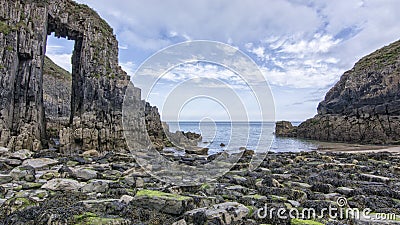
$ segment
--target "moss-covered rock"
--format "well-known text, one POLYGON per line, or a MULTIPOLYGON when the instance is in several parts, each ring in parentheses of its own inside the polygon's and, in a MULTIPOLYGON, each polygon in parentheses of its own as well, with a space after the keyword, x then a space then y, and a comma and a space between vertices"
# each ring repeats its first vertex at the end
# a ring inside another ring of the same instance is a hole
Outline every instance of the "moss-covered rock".
POLYGON ((308 220, 296 219, 292 219, 290 223, 292 225, 323 225, 325 224, 312 220, 308 220))
POLYGON ((101 217, 94 213, 89 212, 85 212, 85 213, 78 215, 76 215, 74 216, 75 222, 76 225, 110 225, 110 224, 114 225, 118 225, 129 224, 129 221, 125 219, 121 218, 111 218, 101 217))
POLYGON ((179 215, 193 207, 193 198, 185 196, 158 191, 150 190, 139 190, 135 196, 134 204, 145 208, 157 210, 168 214, 179 215))
POLYGON ((11 30, 11 27, 4 22, 5 21, 0 21, 0 33, 4 33, 2 34, 8 35, 11 30))
POLYGON ((7 215, 11 214, 17 211, 21 211, 26 209, 29 207, 33 207, 38 205, 39 204, 35 201, 29 198, 25 197, 15 197, 6 201, 2 206, 3 209, 2 210, 4 213, 5 211, 7 215))

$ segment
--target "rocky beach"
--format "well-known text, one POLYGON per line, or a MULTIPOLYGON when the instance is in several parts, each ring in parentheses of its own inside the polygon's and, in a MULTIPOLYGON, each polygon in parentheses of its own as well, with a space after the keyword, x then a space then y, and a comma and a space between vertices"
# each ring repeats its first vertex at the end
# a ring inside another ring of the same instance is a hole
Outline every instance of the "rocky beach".
MULTIPOLYGON (((251 172, 247 167, 253 151, 245 151, 238 163, 227 173, 213 182, 195 186, 176 186, 161 182, 148 174, 138 165, 130 154, 108 152, 101 154, 96 151, 88 151, 76 156, 63 156, 53 150, 45 150, 34 152, 23 150, 12 152, 2 147, 0 154, 0 163, 1 169, 0 218, 1 224, 185 224, 366 224, 397 224, 398 217, 383 221, 373 221, 354 218, 331 219, 325 211, 324 216, 305 220, 295 219, 282 219, 274 212, 266 218, 260 218, 257 213, 259 209, 283 208, 287 210, 285 216, 292 209, 314 208, 319 217, 322 209, 329 207, 339 207, 337 199, 346 198, 346 203, 340 207, 347 208, 370 209, 370 217, 380 213, 400 215, 400 154, 387 152, 371 153, 312 152, 292 153, 269 153, 259 168, 251 172)), ((194 165, 199 162, 211 162, 214 156, 185 155, 173 157, 173 160, 190 165, 194 165)))
MULTIPOLYGON (((131 79, 119 64, 119 45, 113 30, 96 12, 87 6, 70 0, 46 1, 0 0, 0 147, 0 189, 0 225, 42 224, 52 225, 79 224, 128 225, 132 224, 201 225, 254 225, 258 224, 285 225, 349 225, 400 224, 400 71, 400 40, 378 50, 363 58, 350 70, 344 73, 339 81, 327 94, 319 106, 317 116, 296 126, 287 121, 276 122, 275 136, 321 141, 315 151, 289 152, 266 152, 255 168, 253 160, 261 153, 242 147, 235 153, 224 152, 210 153, 208 148, 197 147, 202 135, 191 132, 170 132, 167 124, 161 120, 159 109, 142 99, 141 90, 132 84, 131 79), (184 165, 192 170, 177 171, 182 175, 189 175, 203 165, 214 163, 228 171, 213 179, 198 179, 195 185, 189 182, 179 185, 159 179, 150 172, 154 168, 160 174, 173 174, 156 155, 176 165, 184 165), (71 73, 61 68, 45 55, 48 35, 74 41, 71 73), (133 107, 124 122, 123 102, 129 102, 133 107), (138 153, 153 162, 145 166, 137 159, 138 153), (182 155, 165 149, 181 147, 182 155), (126 133, 133 137, 128 148, 126 133), (231 164, 226 163, 235 158, 239 160, 231 164)), ((221 148, 227 145, 218 143, 221 148)))

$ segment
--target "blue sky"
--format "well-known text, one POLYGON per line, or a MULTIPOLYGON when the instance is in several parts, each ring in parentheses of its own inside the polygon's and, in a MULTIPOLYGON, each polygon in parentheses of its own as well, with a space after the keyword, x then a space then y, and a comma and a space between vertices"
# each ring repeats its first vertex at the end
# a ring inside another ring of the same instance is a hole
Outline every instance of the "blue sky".
MULTIPOLYGON (((146 1, 106 0, 78 0, 79 3, 84 3, 95 9, 113 28, 120 45, 120 65, 132 76, 138 67, 148 58, 161 49, 180 42, 194 40, 211 40, 229 44, 249 55, 258 65, 270 85, 274 96, 277 120, 302 121, 316 114, 316 107, 330 87, 363 56, 400 38, 399 14, 400 0, 337 0, 333 1, 307 0, 253 0, 245 1, 237 0, 223 1, 202 0, 192 1, 174 0, 164 1, 150 0, 146 1)), ((165 96, 178 84, 190 75, 197 74, 205 79, 210 77, 228 81, 236 91, 245 97, 249 92, 240 88, 240 82, 229 69, 203 63, 175 68, 161 79, 156 91, 150 95, 150 102, 162 109, 165 96)), ((182 120, 196 120, 206 117, 211 117, 215 120, 226 120, 226 113, 222 109, 206 99, 198 99, 182 108, 182 120)), ((68 69, 73 45, 71 41, 50 38, 48 42, 47 54, 58 64, 68 69)), ((256 105, 248 104, 248 113, 255 121, 256 105)))

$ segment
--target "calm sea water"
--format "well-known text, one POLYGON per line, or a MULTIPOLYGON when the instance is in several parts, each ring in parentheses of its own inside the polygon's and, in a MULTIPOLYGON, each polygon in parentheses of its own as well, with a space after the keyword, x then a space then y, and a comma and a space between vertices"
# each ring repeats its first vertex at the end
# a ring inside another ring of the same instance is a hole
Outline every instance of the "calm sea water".
MULTIPOLYGON (((273 133, 275 128, 275 123, 269 122, 231 122, 168 122, 171 133, 179 130, 187 132, 189 131, 202 134, 203 140, 197 144, 201 147, 205 147, 209 148, 209 154, 225 151, 236 152, 242 147, 258 151, 287 152, 309 151, 317 149, 317 145, 313 142, 291 138, 285 138, 275 137, 273 133), (226 146, 221 146, 222 143, 226 146)), ((294 123, 292 124, 296 125, 299 123, 294 123)))

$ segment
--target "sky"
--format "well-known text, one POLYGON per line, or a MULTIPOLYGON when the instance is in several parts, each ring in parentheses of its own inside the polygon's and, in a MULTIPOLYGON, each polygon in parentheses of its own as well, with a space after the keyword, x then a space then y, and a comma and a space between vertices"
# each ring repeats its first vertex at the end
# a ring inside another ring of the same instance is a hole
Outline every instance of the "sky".
MULTIPOLYGON (((133 77, 133 81, 140 89, 140 82, 135 82, 134 74, 147 59, 159 51, 172 45, 187 41, 206 40, 221 42, 232 46, 250 57, 257 65, 271 88, 275 104, 275 120, 302 121, 315 115, 318 104, 323 99, 325 94, 339 79, 344 72, 350 69, 362 57, 400 38, 399 14, 400 0, 337 0, 333 1, 323 0, 226 0, 217 1, 209 0, 195 0, 191 1, 179 0, 150 0, 144 1, 110 0, 77 0, 77 2, 86 4, 97 11, 113 28, 119 43, 119 61, 124 70, 133 77)), ((199 62, 176 66, 162 76, 146 100, 160 109, 164 121, 169 119, 168 113, 163 110, 167 95, 188 79, 201 79, 202 84, 212 87, 216 80, 224 82, 246 101, 251 102, 251 90, 244 88, 246 82, 230 68, 210 63, 199 62)), ((206 118, 217 120, 228 120, 230 112, 224 112, 224 103, 219 103, 211 98, 196 98, 182 106, 180 120, 200 120, 206 118)), ((73 42, 49 37, 46 54, 62 67, 70 70, 70 59, 72 52, 73 42)), ((250 120, 258 120, 256 103, 249 103, 246 107, 250 120)), ((219 91, 210 87, 210 94, 219 91)), ((187 92, 191 91, 190 85, 186 87, 187 92)))

